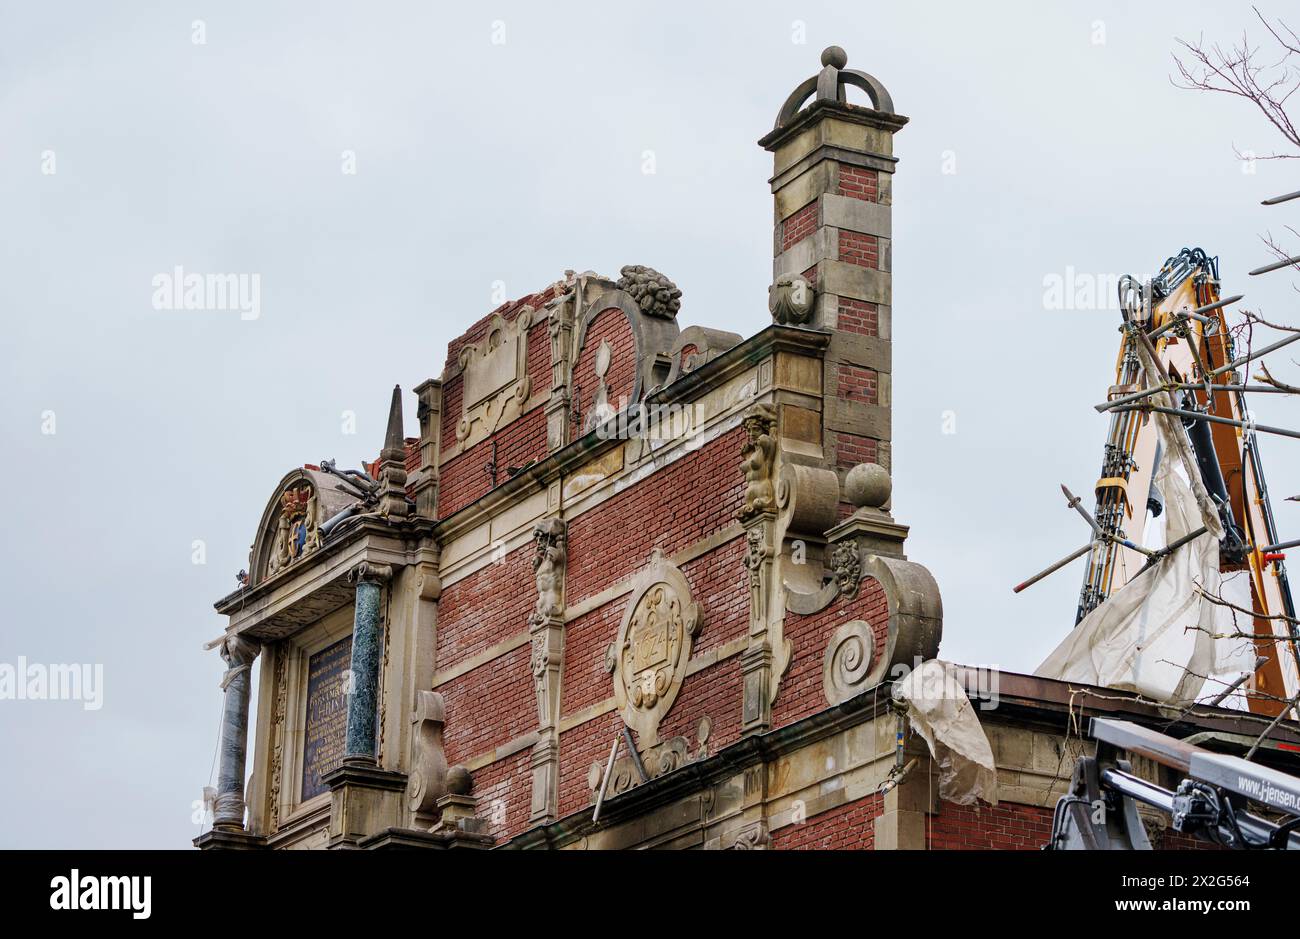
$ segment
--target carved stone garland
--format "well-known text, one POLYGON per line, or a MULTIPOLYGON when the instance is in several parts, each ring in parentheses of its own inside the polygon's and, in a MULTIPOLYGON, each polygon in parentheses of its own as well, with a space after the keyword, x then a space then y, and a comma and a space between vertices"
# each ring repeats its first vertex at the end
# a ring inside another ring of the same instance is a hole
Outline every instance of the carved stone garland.
POLYGON ((652 553, 648 567, 635 580, 615 643, 607 650, 606 667, 613 674, 616 705, 626 724, 636 732, 640 749, 648 750, 658 744, 658 726, 672 706, 684 680, 694 637, 702 624, 701 606, 693 601, 689 584, 678 568, 657 549, 652 553))
POLYGON ((285 739, 285 724, 287 705, 287 691, 286 672, 288 655, 286 647, 282 641, 274 650, 275 660, 273 681, 276 696, 272 722, 271 736, 273 743, 273 753, 269 791, 270 789, 269 829, 275 832, 279 827, 281 780, 283 772, 283 759, 285 739))

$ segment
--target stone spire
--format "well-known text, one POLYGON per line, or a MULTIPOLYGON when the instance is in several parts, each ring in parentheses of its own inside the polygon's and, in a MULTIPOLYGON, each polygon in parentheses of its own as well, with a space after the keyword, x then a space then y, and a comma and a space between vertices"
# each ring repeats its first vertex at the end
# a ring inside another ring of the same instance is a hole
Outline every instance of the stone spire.
POLYGON ((824 449, 842 475, 858 463, 875 462, 889 469, 892 286, 891 281, 892 229, 892 177, 897 161, 892 154, 892 137, 909 119, 895 113, 892 98, 878 79, 847 67, 847 54, 833 45, 821 54, 822 71, 801 83, 781 106, 773 129, 758 143, 774 155, 774 174, 770 182, 775 201, 774 278, 769 304, 776 323, 832 330, 824 378, 827 405, 824 449), (846 88, 859 88, 870 99, 871 107, 847 103, 846 88))
POLYGON ((386 516, 402 517, 409 514, 411 507, 405 491, 407 476, 405 465, 405 448, 401 394, 400 386, 394 386, 384 445, 380 453, 379 492, 379 512, 386 516))

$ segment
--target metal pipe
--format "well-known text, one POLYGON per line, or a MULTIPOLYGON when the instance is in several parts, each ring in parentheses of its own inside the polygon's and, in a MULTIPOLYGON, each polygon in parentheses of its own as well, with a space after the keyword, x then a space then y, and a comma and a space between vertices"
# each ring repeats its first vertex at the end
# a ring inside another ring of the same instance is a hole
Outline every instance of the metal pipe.
POLYGON ((1217 706, 1238 688, 1253 676, 1256 671, 1269 661, 1267 657, 1259 656, 1256 660, 1254 670, 1245 672, 1238 678, 1226 687, 1224 691, 1208 702, 1208 706, 1217 706))
POLYGON ((607 789, 621 740, 620 736, 616 735, 613 741, 593 812, 592 820, 594 824, 598 820, 603 803, 607 793, 607 789))
POLYGON ((1249 276, 1254 276, 1270 272, 1300 263, 1300 256, 1293 256, 1256 269, 1249 272, 1249 276))
POLYGON ((1240 427, 1248 428, 1254 431, 1275 434, 1300 439, 1300 432, 1264 425, 1247 422, 1174 408, 1167 408, 1149 404, 1147 405, 1134 405, 1115 409, 1119 411, 1134 411, 1149 410, 1182 417, 1240 427))
POLYGON ((359 506, 353 505, 345 508, 340 511, 320 525, 320 533, 322 538, 326 538, 335 527, 341 522, 350 517, 358 511, 359 506))
POLYGON ((1213 311, 1232 304, 1242 299, 1245 295, 1235 295, 1192 310, 1189 315, 1196 316, 1203 315, 1213 311))
POLYGON ((639 753, 635 747, 628 728, 625 724, 622 730, 623 739, 627 746, 632 759, 640 777, 642 783, 647 782, 649 778, 639 753))
POLYGON ((1110 401, 1093 406, 1098 413, 1103 413, 1126 404, 1143 399, 1151 395, 1167 389, 1163 386, 1154 386, 1132 394, 1110 401))
POLYGON ((1089 543, 1071 554, 1013 588, 1013 593, 1019 593, 1080 557, 1089 552, 1093 545, 1089 543))
POLYGON ((1300 546, 1300 539, 1290 541, 1266 546, 1258 549, 1262 553, 1270 553, 1284 550, 1295 547, 1300 546))
POLYGON ((1174 793, 1138 777, 1114 768, 1106 767, 1100 771, 1100 781, 1103 786, 1125 796, 1155 807, 1172 814, 1174 803, 1174 793))
POLYGON ((1068 501, 1068 507, 1075 509, 1078 514, 1083 518, 1096 535, 1102 535, 1100 527, 1093 516, 1082 507, 1080 498, 1075 496, 1068 488, 1065 484, 1061 484, 1061 488, 1068 501))
POLYGON ((1285 338, 1256 351, 1250 353, 1220 367, 1209 373, 1208 377, 1212 378, 1236 368, 1271 352, 1284 347, 1300 339, 1300 331, 1285 338))
POLYGON ((1265 206, 1270 206, 1282 203, 1293 199, 1300 198, 1300 191, 1296 191, 1264 200, 1260 203, 1265 206))

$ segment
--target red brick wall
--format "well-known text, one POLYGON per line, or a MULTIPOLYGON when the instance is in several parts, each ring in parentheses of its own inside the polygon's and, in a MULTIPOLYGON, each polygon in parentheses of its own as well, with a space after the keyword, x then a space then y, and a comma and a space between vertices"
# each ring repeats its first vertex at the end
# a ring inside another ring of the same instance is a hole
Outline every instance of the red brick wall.
MULTIPOLYGON (((745 634, 748 622, 748 600, 742 563, 743 539, 739 536, 681 567, 695 599, 703 607, 703 621, 692 645, 692 658, 745 634)), ((692 753, 698 750, 697 728, 701 719, 707 715, 713 727, 707 742, 710 753, 738 739, 740 728, 741 684, 738 655, 687 676, 672 708, 660 723, 659 739, 684 736, 692 753)), ((605 666, 605 651, 615 640, 632 594, 627 594, 572 621, 566 629, 566 646, 561 711, 566 717, 612 697, 613 682, 605 666)), ((561 737, 560 806, 561 816, 591 803, 586 777, 592 762, 605 762, 612 740, 623 724, 617 714, 604 714, 565 732, 561 737)))
POLYGON ((940 812, 927 818, 927 847, 933 850, 997 849, 1002 850, 1038 850, 1050 840, 1053 809, 1005 802, 995 806, 966 806, 940 801, 940 812))
POLYGON ((449 764, 465 763, 536 729, 538 724, 536 700, 530 666, 531 645, 525 644, 500 657, 439 686, 438 690, 443 696, 447 721, 444 730, 444 747, 449 764))
POLYGON ((841 469, 848 469, 860 463, 871 463, 878 462, 878 442, 874 439, 840 432, 835 434, 836 442, 836 466, 841 469))
POLYGON ((782 828, 772 833, 772 848, 779 850, 874 850, 874 820, 883 813, 883 796, 872 794, 782 828))
POLYGON ((482 497, 495 487, 484 466, 492 460, 492 440, 496 442, 497 486, 508 480, 507 467, 523 467, 529 460, 541 460, 547 456, 545 407, 539 405, 499 430, 493 437, 478 443, 457 456, 443 463, 440 472, 438 501, 439 517, 445 518, 482 497))
POLYGON ((839 183, 838 194, 849 197, 871 202, 878 202, 878 175, 877 171, 839 163, 839 183))
POLYGON ((878 269, 878 242, 876 236, 854 232, 843 228, 839 233, 839 260, 867 268, 878 269))
POLYGON ((852 332, 870 336, 878 336, 878 308, 876 304, 844 297, 839 298, 837 327, 847 332, 852 332))
POLYGON ((527 629, 527 619, 536 604, 536 591, 532 587, 534 550, 530 544, 504 555, 495 563, 491 563, 443 589, 438 606, 436 665, 439 670, 445 670, 482 651, 527 629))
POLYGON ((620 309, 612 307, 599 313, 590 323, 573 372, 573 385, 581 396, 579 406, 584 422, 594 409, 599 382, 595 367, 595 360, 602 341, 608 342, 612 350, 611 363, 605 376, 608 403, 615 411, 619 410, 622 397, 631 404, 637 365, 637 352, 634 335, 626 316, 620 309))
POLYGON ((820 223, 819 216, 819 202, 812 202, 792 215, 784 221, 782 229, 782 252, 787 250, 814 232, 820 223))
POLYGON ((872 404, 878 403, 878 373, 872 369, 843 362, 838 369, 838 386, 837 393, 840 398, 872 404))
POLYGON ((573 519, 568 526, 569 555, 566 582, 566 601, 570 606, 641 569, 655 546, 670 556, 729 525, 740 507, 744 488, 739 456, 746 436, 742 428, 736 428, 655 473, 652 478, 607 500, 602 505, 573 519))
POLYGON ((784 624, 785 637, 792 643, 792 660, 773 704, 773 727, 778 728, 793 723, 827 707, 822 680, 824 655, 830 636, 842 623, 860 619, 870 624, 876 637, 873 662, 883 656, 888 624, 888 612, 884 590, 877 580, 869 578, 862 582, 858 595, 848 602, 838 600, 825 610, 808 616, 787 613, 784 624))
POLYGON ((531 800, 531 783, 530 750, 526 750, 475 772, 473 794, 477 800, 476 815, 489 820, 489 833, 496 837, 500 843, 511 834, 528 828, 531 800))
MULTIPOLYGON (((738 460, 745 431, 737 427, 601 505, 572 519, 568 528, 568 568, 566 596, 569 607, 642 569, 656 546, 670 556, 731 525, 744 488, 738 460)), ((528 544, 443 589, 439 605, 437 666, 442 671, 524 631, 535 602, 532 566, 533 548, 528 544)), ((467 762, 536 729, 537 715, 527 644, 438 687, 445 697, 448 721, 444 740, 450 762, 467 762)), ((747 573, 742 564, 744 541, 738 529, 734 537, 681 567, 694 596, 704 609, 703 624, 692 645, 695 656, 745 634, 748 620, 747 573)), ((604 664, 605 650, 615 640, 629 596, 625 594, 571 621, 566 628, 560 711, 566 717, 611 698, 614 686, 604 664)), ((696 751, 698 721, 708 715, 713 725, 708 745, 711 753, 738 738, 741 700, 739 655, 688 676, 675 705, 661 725, 661 739, 682 735, 696 751)), ((613 733, 622 723, 616 714, 605 714, 561 734, 561 815, 591 804, 586 775, 593 761, 605 763, 613 733)), ((512 778, 518 755, 475 772, 475 795, 483 799, 483 786, 512 778)), ((531 780, 525 765, 519 776, 521 809, 497 833, 515 835, 526 829, 531 780)))
MULTIPOLYGON (((508 480, 507 467, 522 467, 531 460, 542 460, 547 454, 545 407, 539 405, 498 430, 494 437, 483 441, 442 463, 439 472, 438 508, 440 517, 444 518, 482 497, 493 488, 492 480, 483 467, 491 460, 493 438, 497 446, 497 486, 508 480)), ((526 371, 531 385, 530 398, 549 388, 551 381, 551 354, 548 326, 542 321, 529 329, 526 371)), ((440 429, 442 452, 447 454, 457 445, 456 428, 462 416, 463 398, 463 375, 458 375, 444 384, 444 395, 440 429)), ((486 332, 486 323, 479 323, 471 331, 486 332)), ((467 339, 462 336, 455 344, 462 347, 467 339)))

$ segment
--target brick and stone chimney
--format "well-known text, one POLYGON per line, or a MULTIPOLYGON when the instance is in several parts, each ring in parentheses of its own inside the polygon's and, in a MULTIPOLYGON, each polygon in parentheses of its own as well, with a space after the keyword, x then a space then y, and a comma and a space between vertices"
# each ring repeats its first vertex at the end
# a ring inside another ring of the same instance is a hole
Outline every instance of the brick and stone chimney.
POLYGON ((832 330, 824 374, 826 408, 824 451, 842 475, 855 464, 875 462, 890 469, 891 277, 891 181, 896 166, 891 140, 909 119, 894 112, 891 97, 880 82, 866 73, 848 69, 845 50, 833 45, 821 54, 822 72, 800 84, 782 106, 773 130, 758 142, 774 156, 774 175, 770 181, 775 200, 774 281, 769 305, 777 322, 832 330), (846 103, 846 85, 863 90, 872 102, 872 108, 846 103))

